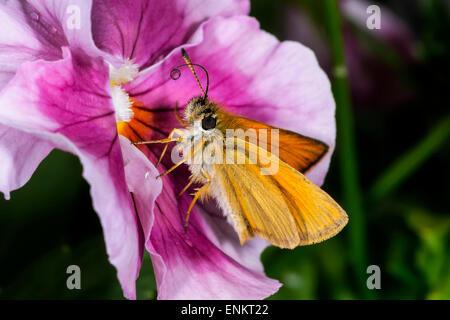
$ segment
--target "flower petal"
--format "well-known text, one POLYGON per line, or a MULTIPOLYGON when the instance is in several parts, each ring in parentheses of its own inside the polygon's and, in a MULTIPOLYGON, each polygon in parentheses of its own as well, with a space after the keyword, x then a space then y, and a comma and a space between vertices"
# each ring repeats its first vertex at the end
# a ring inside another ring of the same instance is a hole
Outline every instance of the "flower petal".
MULTIPOLYGON (((154 224, 147 247, 152 257, 158 285, 158 299, 262 299, 275 293, 281 285, 276 281, 266 277, 261 267, 248 268, 251 264, 244 265, 227 254, 207 237, 210 232, 202 217, 196 209, 193 210, 189 223, 188 233, 184 234, 183 228, 185 213, 192 199, 184 195, 179 202, 175 201, 174 186, 171 179, 165 179, 163 190, 156 203, 154 224)), ((243 246, 242 252, 250 252, 254 249, 250 245, 243 246)))
POLYGON ((137 211, 144 231, 145 241, 147 241, 153 226, 155 201, 162 189, 162 183, 161 179, 156 179, 156 177, 159 173, 150 161, 145 156, 141 151, 131 144, 129 140, 123 136, 119 136, 123 156, 124 160, 126 180, 127 180, 128 189, 132 194, 137 211))
POLYGON ((49 142, 43 140, 19 130, 2 125, 0 125, 0 157, 1 161, 0 172, 0 191, 3 192, 6 199, 10 199, 10 191, 20 188, 27 182, 41 161, 46 157, 53 147, 49 142))
MULTIPOLYGON (((256 19, 241 16, 224 19, 219 17, 206 22, 192 37, 185 47, 193 62, 203 65, 209 72, 211 83, 209 91, 209 98, 219 103, 232 112, 282 128, 292 130, 320 140, 331 146, 327 156, 308 173, 309 178, 319 185, 323 182, 335 144, 335 106, 328 78, 319 66, 312 51, 298 43, 277 41, 275 37, 260 30, 256 19)), ((194 96, 201 93, 194 79, 186 69, 178 81, 169 80, 170 70, 183 62, 180 53, 177 49, 156 68, 144 71, 139 77, 125 86, 128 93, 143 106, 141 108, 156 119, 164 117, 165 122, 153 121, 153 125, 157 127, 150 136, 156 136, 155 131, 169 132, 174 126, 179 126, 173 115, 173 108, 177 102, 182 106, 194 96)), ((203 71, 198 72, 201 83, 206 83, 203 71)))
POLYGON ((195 209, 200 213, 204 220, 204 225, 202 228, 205 235, 211 242, 219 248, 227 255, 249 269, 259 272, 263 272, 264 270, 260 257, 265 248, 271 244, 267 241, 260 238, 256 238, 249 240, 243 247, 241 244, 238 236, 232 225, 228 223, 226 218, 222 215, 217 213, 217 204, 212 201, 205 203, 195 209))
POLYGON ((86 52, 101 54, 92 41, 90 15, 92 5, 90 0, 57 0, 47 1, 31 0, 29 1, 1 1, 0 7, 0 90, 13 77, 19 65, 24 62, 38 59, 55 60, 62 58, 62 46, 81 48, 86 52))
POLYGON ((90 184, 94 208, 99 215, 103 228, 109 258, 112 264, 117 268, 118 276, 126 297, 135 299, 135 283, 141 263, 143 244, 142 230, 137 218, 131 196, 126 185, 123 160, 117 133, 114 113, 110 95, 109 72, 108 68, 101 59, 91 59, 80 51, 70 51, 65 47, 63 59, 54 62, 38 61, 22 63, 17 73, 0 94, 0 122, 14 128, 25 131, 51 142, 53 146, 72 152, 79 157, 83 166, 83 175, 90 184))
POLYGON ((239 14, 247 14, 249 10, 249 0, 218 0, 214 1, 204 0, 187 1, 183 0, 154 1, 142 0, 135 0, 131 2, 126 0, 94 0, 92 15, 94 40, 99 48, 121 60, 131 59, 143 69, 147 68, 160 60, 173 49, 186 41, 192 34, 199 24, 209 18, 217 15, 228 16, 239 14))

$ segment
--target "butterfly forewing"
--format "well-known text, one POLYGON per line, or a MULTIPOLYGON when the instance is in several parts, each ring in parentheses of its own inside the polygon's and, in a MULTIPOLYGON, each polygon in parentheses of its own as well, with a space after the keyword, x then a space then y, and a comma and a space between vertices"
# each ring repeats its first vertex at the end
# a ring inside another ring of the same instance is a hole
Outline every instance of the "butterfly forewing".
POLYGON ((278 155, 280 159, 302 173, 306 172, 324 157, 328 150, 328 146, 319 140, 313 139, 288 130, 280 129, 271 126, 254 120, 229 114, 222 110, 218 110, 220 122, 218 124, 218 129, 224 132, 228 129, 236 130, 241 129, 245 131, 249 130, 255 130, 258 135, 258 146, 259 146, 269 151, 274 150, 278 150, 278 155), (274 129, 278 129, 278 139, 275 140, 271 139, 270 132, 274 129), (262 129, 270 133, 265 135, 260 134, 262 129))
POLYGON ((222 209, 231 216, 240 237, 241 244, 256 235, 266 239, 273 244, 282 248, 293 248, 299 245, 307 245, 325 240, 336 234, 344 227, 348 220, 346 213, 330 196, 310 181, 301 173, 285 162, 257 146, 245 140, 240 140, 234 149, 224 148, 224 154, 232 152, 234 158, 245 158, 248 162, 244 164, 236 164, 230 163, 214 166, 214 173, 216 184, 212 189, 222 209), (263 174, 265 166, 277 160, 277 171, 272 174, 263 174), (256 154, 259 161, 255 164, 250 163, 256 154))

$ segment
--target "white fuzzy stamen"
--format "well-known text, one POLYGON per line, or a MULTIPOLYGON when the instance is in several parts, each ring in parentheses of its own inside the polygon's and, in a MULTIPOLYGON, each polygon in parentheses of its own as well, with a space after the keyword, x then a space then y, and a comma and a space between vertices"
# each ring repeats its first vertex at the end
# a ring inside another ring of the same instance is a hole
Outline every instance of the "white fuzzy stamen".
POLYGON ((136 64, 134 64, 132 60, 127 59, 121 66, 117 69, 110 65, 110 77, 112 98, 115 109, 116 121, 119 122, 129 122, 133 118, 134 114, 131 108, 133 103, 131 102, 128 94, 122 89, 121 84, 123 84, 133 80, 138 74, 139 70, 139 66, 136 64))
POLYGON ((129 95, 122 89, 120 85, 116 85, 111 88, 112 99, 115 110, 116 122, 129 122, 133 118, 134 114, 131 108, 132 107, 132 103, 129 98, 129 95))
POLYGON ((139 71, 139 67, 138 65, 133 63, 133 60, 128 59, 117 69, 110 65, 110 78, 111 82, 115 85, 118 85, 126 83, 131 81, 138 75, 139 71))

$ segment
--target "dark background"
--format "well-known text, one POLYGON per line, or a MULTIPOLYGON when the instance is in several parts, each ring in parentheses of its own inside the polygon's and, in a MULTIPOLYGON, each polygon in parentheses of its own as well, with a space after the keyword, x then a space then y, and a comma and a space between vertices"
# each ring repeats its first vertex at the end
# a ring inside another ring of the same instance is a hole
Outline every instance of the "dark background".
MULTIPOLYGON (((285 284, 272 299, 450 299, 450 264, 449 165, 450 161, 449 62, 449 2, 442 0, 378 1, 381 6, 381 30, 370 30, 350 17, 342 6, 343 34, 349 71, 356 157, 358 166, 353 168, 358 175, 362 205, 362 219, 355 219, 336 237, 324 243, 292 250, 282 250, 271 247, 264 252, 263 259, 267 275, 285 284), (381 269, 381 290, 368 290, 366 286, 366 267, 373 264, 381 269), (382 29, 386 10, 406 28, 404 34, 395 35, 396 30, 382 29)), ((27 185, 13 193, 10 201, 0 200, 0 299, 123 299, 122 293, 113 268, 107 260, 100 222, 92 208, 88 184, 81 178, 81 167, 77 157, 60 151, 54 151, 42 163, 27 185), (82 272, 82 290, 67 290, 66 285, 66 267, 72 264, 80 265, 82 272)), ((258 1, 253 1, 251 14, 260 21, 262 28, 275 35, 281 40, 297 40, 312 48, 316 53, 323 68, 329 72, 332 68, 329 23, 323 1, 258 1)), ((346 202, 347 189, 339 164, 347 159, 338 144, 323 188, 346 208, 353 205, 346 202)), ((156 299, 157 293, 151 263, 147 254, 137 283, 138 299, 156 299)))

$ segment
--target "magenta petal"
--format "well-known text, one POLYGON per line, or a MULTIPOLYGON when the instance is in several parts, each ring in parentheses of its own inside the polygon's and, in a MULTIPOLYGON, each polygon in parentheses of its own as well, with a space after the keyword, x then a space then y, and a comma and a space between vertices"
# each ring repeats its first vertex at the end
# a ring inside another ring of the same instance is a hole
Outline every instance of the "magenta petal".
POLYGON ((98 47, 108 53, 122 60, 131 59, 143 69, 150 66, 160 60, 174 48, 182 44, 189 38, 200 23, 216 15, 228 16, 249 13, 249 0, 197 0, 193 1, 177 0, 160 1, 136 0, 131 1, 125 0, 94 0, 92 15, 94 40, 98 47))
POLYGON ((91 9, 91 0, 78 1, 74 0, 54 0, 48 1, 30 0, 28 1, 1 1, 0 6, 0 19, 1 23, 0 34, 0 89, 13 77, 19 65, 24 62, 38 59, 55 60, 62 58, 62 46, 69 46, 76 48, 81 48, 86 52, 95 55, 101 54, 92 41, 90 13, 91 9), (79 24, 69 26, 68 22, 74 11, 79 9, 79 16, 75 17, 79 20, 79 24))
MULTIPOLYGON (((146 247, 151 256, 158 287, 158 299, 262 299, 276 292, 280 286, 279 282, 265 277, 260 258, 261 251, 268 245, 265 241, 255 239, 241 247, 236 233, 223 217, 206 214, 201 208, 197 207, 193 210, 189 224, 189 233, 185 235, 183 229, 185 212, 191 200, 190 196, 184 196, 179 200, 175 199, 173 177, 165 177, 162 186, 161 181, 154 178, 159 174, 143 154, 129 144, 125 138, 121 137, 128 187, 133 193, 144 233, 146 247)), ((151 161, 156 161, 150 153, 151 161)))
MULTIPOLYGON (((159 299, 260 299, 269 296, 277 291, 280 286, 278 282, 265 277, 260 258, 261 253, 268 243, 258 238, 248 242, 245 246, 241 246, 236 232, 218 212, 207 213, 198 205, 193 209, 189 225, 189 232, 186 236, 183 229, 185 213, 192 198, 186 195, 179 200, 175 198, 174 191, 178 192, 187 182, 187 175, 178 174, 182 168, 163 179, 163 190, 156 200, 155 215, 152 214, 153 202, 159 187, 153 185, 158 171, 152 167, 145 180, 142 175, 143 160, 126 161, 127 180, 130 190, 134 190, 136 202, 146 241, 146 247, 151 255, 157 282, 159 299), (131 179, 127 173, 137 172, 131 179)), ((142 149, 150 160, 155 163, 157 158, 150 152, 151 148, 142 149)), ((166 170, 162 167, 161 172, 166 170)))
MULTIPOLYGON (((252 263, 242 264, 226 253, 207 237, 210 232, 209 227, 195 208, 192 213, 187 234, 183 232, 184 216, 192 197, 185 196, 178 203, 175 199, 173 188, 169 179, 165 179, 163 190, 156 203, 154 224, 150 240, 147 244, 147 248, 151 254, 158 285, 158 299, 263 299, 275 293, 281 285, 275 280, 270 279, 265 276, 262 268, 252 263)), ((253 251, 252 245, 242 247, 242 251, 253 251)))
MULTIPOLYGON (((202 65, 208 70, 211 80, 209 98, 221 104, 227 109, 237 114, 265 122, 278 127, 292 130, 323 141, 330 146, 330 150, 325 158, 308 173, 309 178, 319 185, 323 182, 335 144, 335 105, 328 78, 318 64, 313 52, 299 43, 289 42, 280 42, 274 37, 259 29, 258 23, 255 19, 243 16, 228 18, 215 18, 203 24, 185 47, 193 61, 202 65)), ((200 95, 199 88, 188 70, 184 70, 180 79, 176 81, 170 80, 169 73, 173 67, 183 63, 180 52, 176 50, 158 66, 144 72, 126 87, 131 96, 150 109, 173 107, 177 102, 182 106, 195 95, 200 95)), ((172 115, 173 121, 163 123, 165 131, 170 127, 179 126, 172 115)), ((202 83, 206 83, 204 73, 199 70, 199 76, 202 83)))
POLYGON ((0 157, 1 161, 0 172, 0 192, 3 192, 6 199, 10 198, 10 192, 23 186, 29 179, 41 161, 46 157, 53 147, 48 141, 43 140, 19 130, 2 125, 0 125, 0 157))
POLYGON ((202 215, 204 224, 202 228, 205 235, 211 242, 219 248, 227 255, 249 269, 259 272, 263 272, 264 270, 260 257, 265 248, 271 244, 267 241, 260 238, 256 238, 249 240, 243 247, 240 243, 238 235, 232 226, 229 224, 224 216, 218 213, 217 204, 213 201, 207 203, 197 207, 197 211, 202 215))
POLYGON ((116 268, 125 296, 129 298, 135 298, 135 284, 142 258, 143 240, 141 227, 138 221, 131 196, 126 184, 123 159, 118 138, 113 107, 109 92, 110 88, 108 68, 101 59, 91 60, 81 52, 70 52, 64 49, 64 59, 53 62, 44 61, 26 62, 20 66, 17 73, 0 94, 0 122, 20 130, 24 130, 47 140, 54 146, 73 152, 79 157, 83 166, 83 175, 90 184, 94 208, 99 215, 103 229, 109 259, 116 268))

